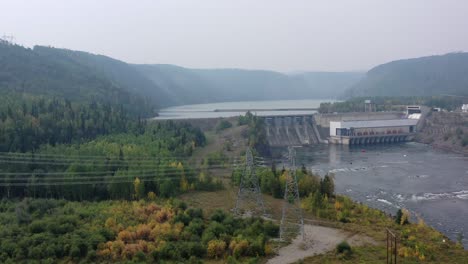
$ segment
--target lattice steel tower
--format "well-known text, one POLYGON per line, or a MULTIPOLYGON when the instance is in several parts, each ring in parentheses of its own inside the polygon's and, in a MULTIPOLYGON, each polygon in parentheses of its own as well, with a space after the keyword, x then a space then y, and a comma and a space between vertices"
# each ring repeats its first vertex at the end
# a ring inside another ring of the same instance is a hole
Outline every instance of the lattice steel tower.
POLYGON ((288 148, 289 154, 290 170, 286 178, 281 222, 280 227, 280 240, 286 240, 294 238, 299 234, 300 236, 301 234, 303 241, 305 237, 304 228, 304 223, 301 206, 298 185, 296 173, 296 152, 293 146, 288 148))
POLYGON ((254 160, 251 149, 249 147, 246 152, 246 160, 245 167, 240 183, 235 209, 235 213, 239 215, 243 212, 248 215, 265 215, 265 209, 257 175, 256 176, 254 160))

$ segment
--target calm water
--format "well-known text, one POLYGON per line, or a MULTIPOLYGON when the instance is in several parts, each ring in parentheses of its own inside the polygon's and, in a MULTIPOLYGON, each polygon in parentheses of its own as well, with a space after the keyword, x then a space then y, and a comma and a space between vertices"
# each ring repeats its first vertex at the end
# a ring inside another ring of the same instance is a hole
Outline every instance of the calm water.
POLYGON ((265 115, 281 115, 304 114, 312 114, 317 111, 311 110, 300 110, 306 108, 318 108, 321 102, 332 102, 335 100, 280 100, 276 101, 255 101, 233 102, 202 104, 188 105, 178 106, 161 109, 158 116, 154 119, 186 119, 209 118, 230 117, 244 115, 247 111, 228 111, 231 110, 238 110, 255 109, 261 111, 251 111, 255 114, 260 116, 265 115), (272 109, 286 109, 290 109, 290 111, 266 111, 272 109))
MULTIPOLYGON (((304 164, 313 171, 322 175, 329 171, 335 173, 336 191, 373 207, 395 214, 398 209, 403 207, 409 209, 413 215, 417 214, 424 219, 426 223, 441 231, 454 240, 459 232, 463 232, 465 248, 468 248, 468 157, 456 154, 435 150, 429 146, 417 143, 400 144, 379 146, 367 146, 363 149, 337 145, 320 145, 308 148, 298 148, 297 153, 298 164, 304 164)), ((281 152, 285 152, 284 148, 281 152)))

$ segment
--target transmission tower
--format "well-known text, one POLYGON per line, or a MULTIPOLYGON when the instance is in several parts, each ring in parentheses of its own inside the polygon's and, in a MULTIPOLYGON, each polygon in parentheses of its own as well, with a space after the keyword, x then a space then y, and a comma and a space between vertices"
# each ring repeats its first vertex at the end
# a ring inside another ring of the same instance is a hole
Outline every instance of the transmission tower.
POLYGON ((249 147, 246 152, 246 160, 245 167, 240 183, 236 204, 235 210, 235 214, 240 215, 243 210, 245 214, 250 215, 265 215, 265 210, 264 206, 263 199, 259 185, 259 181, 256 174, 255 169, 254 161, 251 149, 249 147))
POLYGON ((287 240, 293 238, 295 238, 299 233, 304 241, 305 236, 304 229, 304 222, 302 213, 297 179, 296 172, 296 150, 292 147, 288 148, 289 153, 290 171, 286 178, 281 222, 280 227, 280 240, 287 240))

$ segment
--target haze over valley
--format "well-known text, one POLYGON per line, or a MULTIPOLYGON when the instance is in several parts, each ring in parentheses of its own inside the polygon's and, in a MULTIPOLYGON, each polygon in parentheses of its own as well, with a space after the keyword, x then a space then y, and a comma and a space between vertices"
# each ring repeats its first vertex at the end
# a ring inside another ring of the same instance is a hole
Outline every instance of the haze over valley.
POLYGON ((347 263, 468 263, 468 34, 468 2, 427 0, 295 1, 265 0, 205 1, 45 0, 38 1, 2 0, 0 20, 0 263, 271 263, 347 263))

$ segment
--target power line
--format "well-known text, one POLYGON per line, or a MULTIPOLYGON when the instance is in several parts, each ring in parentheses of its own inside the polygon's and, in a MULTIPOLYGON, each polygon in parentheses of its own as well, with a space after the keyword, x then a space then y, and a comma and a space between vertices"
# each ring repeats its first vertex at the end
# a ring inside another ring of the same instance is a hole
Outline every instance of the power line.
MULTIPOLYGON (((98 174, 115 173, 120 169, 113 171, 96 171, 74 172, 70 172, 66 171, 60 172, 43 172, 39 171, 25 172, 6 172, 0 173, 0 176, 11 176, 34 175, 64 175, 62 174, 71 175, 75 175, 98 174)), ((176 167, 170 166, 162 166, 164 167, 159 167, 152 170, 139 170, 135 169, 129 170, 120 170, 121 171, 132 173, 151 171, 179 171, 180 169, 176 167)), ((230 168, 234 166, 233 164, 227 164, 225 165, 213 165, 205 167, 204 166, 200 167, 184 167, 183 170, 189 172, 194 169, 203 169, 207 170, 211 169, 230 168)))
POLYGON ((111 184, 131 182, 137 178, 142 179, 146 179, 145 181, 171 180, 179 180, 183 178, 188 179, 198 179, 201 177, 196 175, 192 176, 183 176, 174 174, 164 175, 162 178, 148 179, 145 178, 156 177, 156 175, 150 174, 148 175, 140 175, 132 177, 128 175, 122 176, 107 177, 107 180, 91 181, 79 181, 82 179, 71 179, 67 181, 57 182, 31 182, 25 183, 27 182, 21 183, 23 182, 15 183, 0 183, 0 186, 5 187, 31 187, 40 186, 69 185, 92 184, 111 184), (122 180, 115 181, 114 178, 122 179, 129 178, 133 178, 133 180, 122 180))
MULTIPOLYGON (((0 178, 0 180, 15 181, 24 181, 33 179, 40 180, 50 180, 65 179, 63 180, 70 179, 75 179, 70 177, 41 177, 40 178, 41 174, 36 174, 32 173, 31 177, 27 177, 19 178, 21 177, 7 178, 0 178)), ((173 170, 169 171, 163 170, 156 170, 152 171, 122 171, 125 173, 129 174, 134 174, 137 176, 151 174, 149 175, 163 174, 163 176, 168 175, 180 175, 178 170, 173 170)), ((104 175, 84 176, 80 176, 80 174, 73 174, 68 176, 73 176, 80 180, 87 179, 97 179, 105 177, 109 177, 113 178, 118 177, 124 177, 124 175, 104 175)), ((184 173, 196 172, 205 171, 213 168, 195 168, 188 171, 184 171, 184 173)), ((58 176, 68 175, 66 172, 61 174, 55 174, 58 176)), ((125 175, 126 178, 130 175, 125 175)))
MULTIPOLYGON (((76 164, 73 162, 62 162, 42 161, 35 161, 15 160, 0 160, 0 163, 19 164, 41 165, 55 165, 59 166, 72 165, 76 164)), ((107 164, 103 163, 83 162, 80 163, 76 165, 81 165, 104 166, 110 166, 129 165, 133 165, 131 164, 126 164, 125 162, 112 164, 112 163, 107 164)), ((158 166, 158 164, 140 163, 141 164, 136 164, 140 167, 151 167, 158 166)))
MULTIPOLYGON (((24 187, 45 186, 54 186, 75 185, 82 185, 103 184, 107 184, 128 183, 133 183, 136 178, 141 178, 139 177, 133 177, 135 178, 131 180, 121 181, 99 181, 77 182, 63 182, 41 183, 14 183, 8 184, 0 183, 0 187, 24 187)), ((162 180, 167 180, 165 179, 171 180, 178 179, 180 178, 170 177, 166 177, 161 179, 162 180)), ((149 182, 154 181, 154 179, 143 179, 142 182, 149 182)), ((186 177, 186 179, 194 179, 199 177, 191 176, 193 177, 186 177)))
MULTIPOLYGON (((39 153, 29 152, 25 153, 19 152, 0 152, 0 155, 21 156, 35 156, 39 157, 43 156, 50 157, 74 157, 83 158, 81 157, 90 158, 112 158, 117 159, 119 158, 119 154, 113 155, 97 155, 75 154, 59 154, 39 153)), ((151 156, 146 155, 144 156, 137 156, 131 155, 127 153, 125 156, 125 152, 123 153, 126 158, 139 159, 144 158, 148 159, 161 158, 183 158, 188 159, 193 158, 190 156, 151 156)))
POLYGON ((124 161, 131 162, 152 163, 160 161, 171 161, 175 162, 184 161, 198 161, 213 160, 217 161, 221 160, 232 161, 236 161, 240 160, 236 158, 234 159, 226 157, 204 158, 184 158, 176 159, 172 160, 168 158, 141 159, 125 159, 127 158, 121 159, 118 158, 114 159, 106 159, 86 158, 80 159, 82 158, 49 158, 29 156, 10 156, 0 155, 0 159, 13 160, 19 160, 19 161, 23 160, 28 161, 26 160, 41 161, 59 161, 68 162, 66 161, 72 162, 76 161, 79 162, 86 161, 114 163, 122 162, 124 161))

